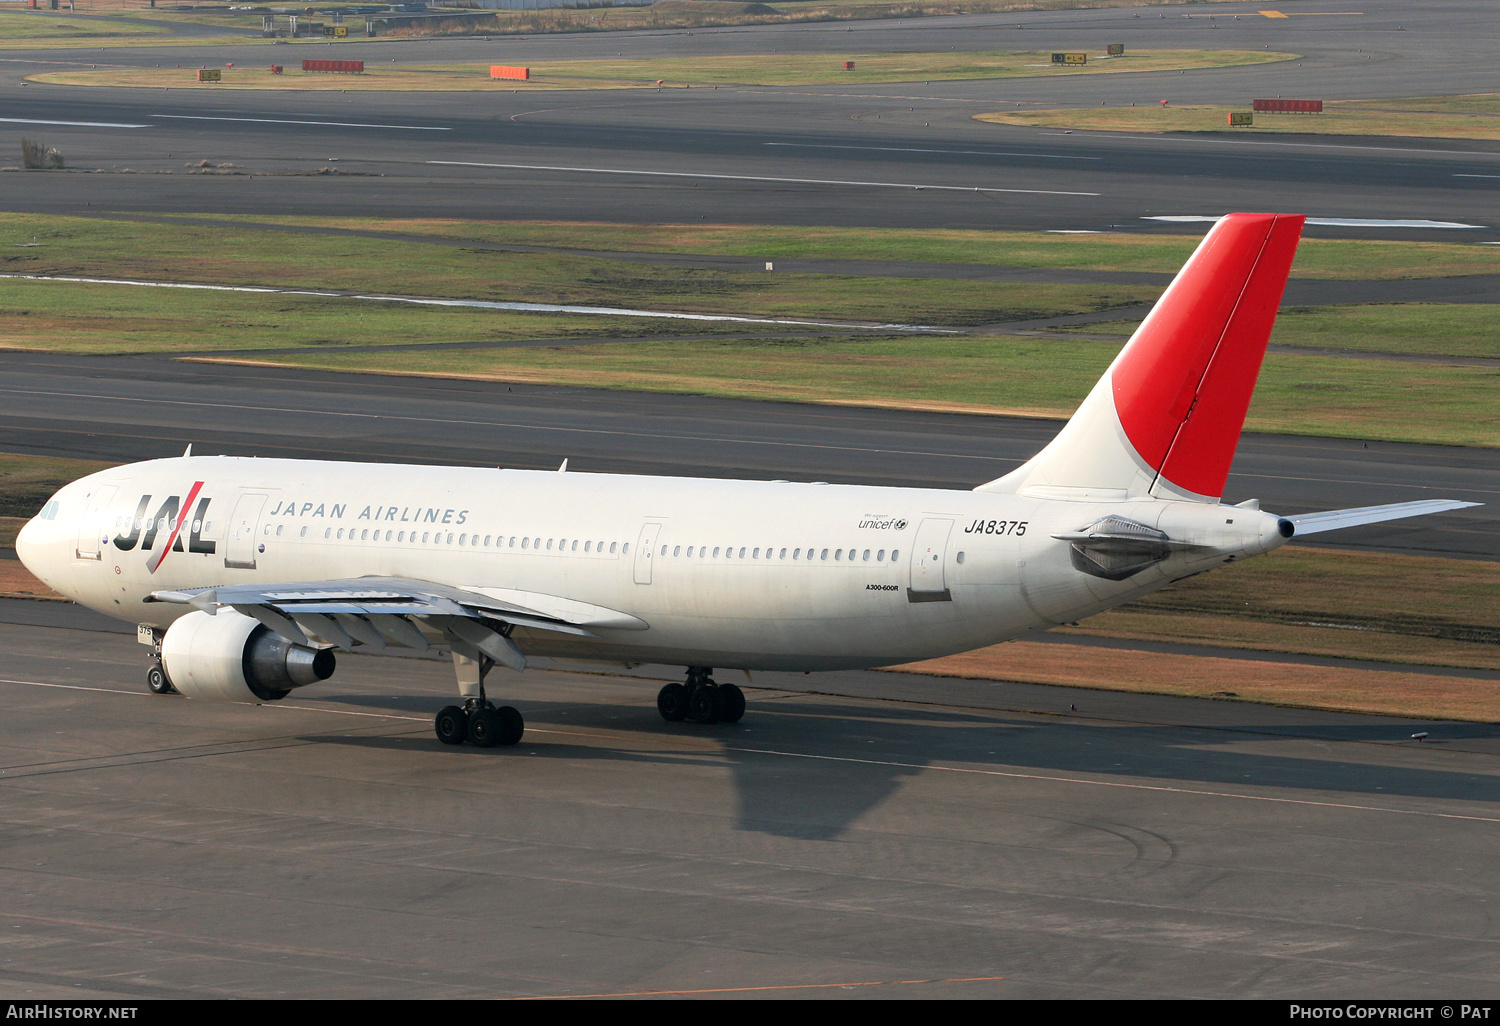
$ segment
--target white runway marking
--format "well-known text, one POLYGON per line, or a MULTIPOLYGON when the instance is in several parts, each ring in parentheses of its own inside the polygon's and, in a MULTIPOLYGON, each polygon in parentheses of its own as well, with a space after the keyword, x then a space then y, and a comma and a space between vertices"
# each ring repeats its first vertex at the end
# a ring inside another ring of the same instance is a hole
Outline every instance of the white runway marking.
POLYGON ((151 117, 178 120, 198 120, 252 123, 305 125, 312 126, 364 128, 402 130, 435 131, 452 131, 447 127, 362 123, 352 123, 283 119, 189 115, 152 114, 151 117))
POLYGON ((105 128, 138 129, 154 127, 148 124, 137 124, 56 120, 13 118, 0 117, 0 123, 15 124, 29 124, 76 127, 94 127, 105 128))
POLYGON ((988 193, 1034 194, 1096 197, 1101 193, 1052 190, 1022 189, 839 180, 827 180, 755 176, 555 166, 546 166, 431 160, 427 164, 505 169, 555 171, 564 172, 687 178, 774 183, 896 188, 920 191, 931 190, 988 193))
POLYGON ((532 313, 564 313, 595 316, 613 316, 789 326, 808 326, 890 331, 918 331, 926 333, 961 334, 956 330, 929 326, 894 324, 864 324, 692 313, 592 306, 430 298, 356 294, 268 287, 238 286, 65 276, 0 274, 0 279, 117 285, 245 293, 320 297, 443 307, 469 308, 532 313))
POLYGON ((901 152, 1010 157, 1033 157, 1041 159, 1102 160, 1102 157, 1091 156, 1007 152, 937 149, 906 147, 861 146, 856 145, 767 142, 762 145, 777 147, 831 149, 890 152, 901 152))
POLYGON ((1495 179, 1500 178, 1500 175, 1488 174, 1458 173, 1454 173, 1453 177, 1481 178, 1488 179, 1495 179))
MULTIPOLYGON (((1488 226, 1453 222, 1413 219, 1379 219, 1308 217, 1305 222, 1310 225, 1349 227, 1429 228, 1444 229, 1467 229, 1484 228, 1488 226)), ((1163 215, 1159 216, 1146 216, 1141 219, 1177 223, 1192 223, 1217 222, 1221 216, 1205 215, 1163 215)))

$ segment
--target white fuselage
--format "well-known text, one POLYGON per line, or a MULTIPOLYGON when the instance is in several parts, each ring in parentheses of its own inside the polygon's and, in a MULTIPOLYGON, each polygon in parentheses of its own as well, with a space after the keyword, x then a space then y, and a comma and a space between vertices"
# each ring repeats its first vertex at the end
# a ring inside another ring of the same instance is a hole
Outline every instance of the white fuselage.
POLYGON ((184 457, 118 467, 69 484, 23 531, 16 546, 27 566, 53 588, 87 606, 124 620, 164 627, 191 607, 147 600, 153 592, 259 582, 319 581, 374 576, 411 578, 464 589, 515 589, 618 610, 645 622, 646 630, 597 628, 591 638, 518 628, 513 638, 528 655, 755 669, 819 670, 896 664, 985 646, 1081 618, 1228 560, 1269 550, 1283 541, 1273 516, 1237 507, 1144 498, 1106 501, 940 490, 215 457, 184 457), (1153 527, 1193 546, 1121 582, 1077 571, 1056 532, 1075 531, 1111 513, 1153 527))

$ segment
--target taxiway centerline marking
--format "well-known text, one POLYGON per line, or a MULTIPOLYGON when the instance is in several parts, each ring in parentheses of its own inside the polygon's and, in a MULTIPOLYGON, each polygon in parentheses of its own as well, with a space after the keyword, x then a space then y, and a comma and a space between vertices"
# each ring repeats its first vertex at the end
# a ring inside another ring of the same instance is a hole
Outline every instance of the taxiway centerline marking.
POLYGON ((0 274, 0 279, 46 281, 247 293, 304 296, 457 308, 468 308, 531 313, 562 313, 586 316, 607 316, 807 327, 825 327, 877 331, 915 331, 923 333, 962 334, 960 330, 933 326, 890 324, 863 324, 848 322, 826 322, 779 318, 762 318, 724 314, 711 314, 575 305, 493 301, 346 293, 266 287, 224 285, 50 275, 0 274))
MULTIPOLYGON (((723 443, 721 438, 660 432, 625 431, 555 425, 537 426, 519 422, 470 420, 331 410, 311 411, 305 409, 125 396, 0 388, 0 394, 31 395, 178 406, 193 408, 229 409, 362 419, 499 428, 527 427, 535 431, 594 435, 603 433, 615 436, 723 443)), ((926 456, 1018 464, 1023 461, 1016 458, 981 454, 967 455, 948 452, 906 450, 785 441, 743 439, 733 444, 903 455, 926 456)))
POLYGON ((757 176, 576 167, 507 164, 455 161, 429 160, 427 164, 448 166, 583 173, 705 179, 790 184, 808 184, 841 186, 899 188, 917 191, 945 191, 1098 197, 1101 193, 1093 192, 941 185, 844 180, 828 180, 757 176))
POLYGON ((360 123, 350 123, 285 119, 232 117, 199 115, 180 115, 154 114, 150 117, 166 119, 218 121, 247 123, 284 124, 329 127, 340 127, 428 131, 452 131, 450 127, 360 123))
POLYGON ((829 149, 888 152, 901 152, 1008 157, 1033 157, 1041 159, 1093 160, 1097 161, 1105 158, 1094 156, 987 151, 956 150, 929 148, 865 146, 854 145, 775 142, 765 142, 764 146, 779 147, 829 149))
POLYGON ((154 127, 148 124, 140 124, 97 122, 17 118, 0 117, 0 123, 15 124, 29 124, 59 126, 80 127, 117 128, 124 129, 141 129, 154 127))

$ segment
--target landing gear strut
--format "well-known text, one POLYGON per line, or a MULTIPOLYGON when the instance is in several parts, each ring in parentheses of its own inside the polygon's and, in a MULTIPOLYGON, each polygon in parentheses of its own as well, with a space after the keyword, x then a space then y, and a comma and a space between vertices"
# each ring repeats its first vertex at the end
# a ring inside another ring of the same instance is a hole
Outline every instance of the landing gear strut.
POLYGON ((519 742, 524 732, 524 719, 519 711, 509 706, 496 707, 485 695, 483 679, 495 663, 477 650, 468 656, 454 650, 453 659, 463 704, 446 706, 437 713, 434 722, 435 733, 443 744, 460 745, 467 741, 478 747, 511 746, 519 742))
POLYGON ((660 690, 657 700, 658 711, 664 719, 670 722, 678 722, 689 718, 701 724, 711 724, 717 722, 736 723, 743 717, 747 704, 742 690, 733 684, 720 684, 711 679, 712 669, 705 667, 688 667, 686 684, 669 683, 660 690))

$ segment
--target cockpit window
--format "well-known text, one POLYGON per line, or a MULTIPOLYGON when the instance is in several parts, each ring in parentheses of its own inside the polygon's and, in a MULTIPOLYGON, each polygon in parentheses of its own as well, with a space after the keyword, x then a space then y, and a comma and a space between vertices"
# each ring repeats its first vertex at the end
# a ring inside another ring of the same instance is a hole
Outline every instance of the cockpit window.
POLYGON ((55 498, 47 502, 38 514, 38 518, 52 520, 56 519, 59 508, 59 500, 55 498))

